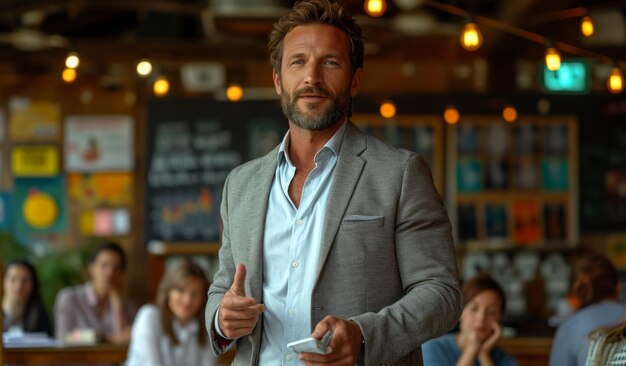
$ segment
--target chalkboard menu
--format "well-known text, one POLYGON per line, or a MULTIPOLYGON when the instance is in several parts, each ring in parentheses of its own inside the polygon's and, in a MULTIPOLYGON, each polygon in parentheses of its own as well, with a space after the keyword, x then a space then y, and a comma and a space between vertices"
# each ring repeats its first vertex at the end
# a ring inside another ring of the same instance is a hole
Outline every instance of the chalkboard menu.
POLYGON ((215 242, 219 240, 219 210, 223 184, 230 171, 244 162, 266 154, 279 144, 288 126, 277 101, 244 101, 235 103, 214 101, 203 99, 165 99, 148 102, 147 123, 146 211, 146 242, 156 240, 174 244, 192 242, 215 242))

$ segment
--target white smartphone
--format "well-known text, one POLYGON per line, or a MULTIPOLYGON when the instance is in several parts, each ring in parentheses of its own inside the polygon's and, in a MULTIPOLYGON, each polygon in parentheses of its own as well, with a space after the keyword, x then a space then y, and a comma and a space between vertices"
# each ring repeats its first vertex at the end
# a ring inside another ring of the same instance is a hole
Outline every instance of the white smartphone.
POLYGON ((327 350, 331 340, 332 336, 332 331, 328 330, 324 335, 320 341, 316 339, 311 337, 288 343, 287 347, 293 351, 297 353, 307 353, 328 354, 327 350))

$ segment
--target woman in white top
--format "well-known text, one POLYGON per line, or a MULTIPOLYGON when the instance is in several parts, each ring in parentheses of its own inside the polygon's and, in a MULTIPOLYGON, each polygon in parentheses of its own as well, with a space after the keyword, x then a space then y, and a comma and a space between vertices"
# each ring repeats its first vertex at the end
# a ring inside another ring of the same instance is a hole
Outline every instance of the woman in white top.
POLYGON ((204 310, 203 306, 206 302, 209 284, 205 274, 199 266, 189 259, 183 259, 172 267, 160 282, 155 305, 149 304, 142 307, 138 313, 132 328, 131 338, 126 366, 212 366, 217 364, 216 359, 211 350, 204 327, 204 310))

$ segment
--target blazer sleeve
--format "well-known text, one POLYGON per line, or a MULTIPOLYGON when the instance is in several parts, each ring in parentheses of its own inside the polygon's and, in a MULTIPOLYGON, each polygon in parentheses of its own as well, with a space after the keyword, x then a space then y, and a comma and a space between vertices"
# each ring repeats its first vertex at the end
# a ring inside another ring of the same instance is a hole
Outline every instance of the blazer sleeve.
POLYGON ((404 295, 396 302, 385 307, 376 313, 367 313, 350 318, 357 322, 361 328, 366 346, 364 357, 367 365, 395 362, 416 349, 427 340, 440 336, 450 330, 458 320, 462 309, 462 298, 459 286, 458 274, 450 221, 440 196, 435 188, 429 168, 425 160, 420 155, 411 155, 405 164, 396 215, 394 232, 397 264, 404 295), (389 347, 390 341, 395 346, 389 347))
POLYGON ((228 341, 218 335, 214 328, 214 323, 218 308, 224 295, 229 289, 232 284, 235 272, 235 266, 231 250, 231 246, 229 230, 230 229, 228 217, 228 191, 230 175, 226 179, 223 189, 221 208, 222 231, 221 236, 221 246, 219 252, 219 269, 215 275, 208 292, 208 299, 205 311, 205 325, 210 338, 211 347, 215 355, 221 354, 227 351, 234 346, 235 341, 228 341))

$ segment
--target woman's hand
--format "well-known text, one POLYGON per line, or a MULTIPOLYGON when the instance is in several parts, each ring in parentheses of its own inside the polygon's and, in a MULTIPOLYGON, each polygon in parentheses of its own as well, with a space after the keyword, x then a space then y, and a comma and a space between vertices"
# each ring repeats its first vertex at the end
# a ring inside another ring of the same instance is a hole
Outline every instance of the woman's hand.
POLYGON ((498 322, 491 322, 490 326, 493 332, 490 337, 485 340, 482 344, 479 350, 478 357, 481 366, 489 366, 494 364, 491 357, 491 353, 495 346, 497 342, 500 338, 502 333, 502 328, 498 322))

